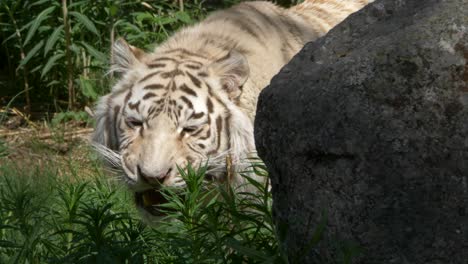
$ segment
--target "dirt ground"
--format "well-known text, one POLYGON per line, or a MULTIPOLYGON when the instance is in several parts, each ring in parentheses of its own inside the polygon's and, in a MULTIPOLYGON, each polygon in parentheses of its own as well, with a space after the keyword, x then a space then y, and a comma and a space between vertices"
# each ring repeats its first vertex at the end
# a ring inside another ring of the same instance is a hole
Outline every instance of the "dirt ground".
POLYGON ((13 166, 20 170, 30 170, 34 169, 45 170, 49 170, 60 175, 73 175, 79 177, 89 177, 96 174, 97 166, 100 163, 92 149, 89 139, 93 129, 90 125, 84 122, 70 121, 65 123, 61 123, 53 126, 50 122, 38 121, 30 121, 27 117, 10 110, 8 113, 3 115, 3 122, 0 122, 0 166, 13 166))

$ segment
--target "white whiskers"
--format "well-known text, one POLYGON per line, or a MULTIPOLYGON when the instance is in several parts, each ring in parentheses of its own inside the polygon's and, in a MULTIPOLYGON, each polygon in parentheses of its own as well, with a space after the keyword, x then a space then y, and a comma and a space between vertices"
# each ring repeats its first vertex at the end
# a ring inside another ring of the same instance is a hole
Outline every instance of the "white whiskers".
POLYGON ((95 150, 101 155, 103 159, 107 162, 114 168, 121 168, 122 166, 121 158, 121 154, 109 148, 104 145, 94 142, 92 145, 95 150))

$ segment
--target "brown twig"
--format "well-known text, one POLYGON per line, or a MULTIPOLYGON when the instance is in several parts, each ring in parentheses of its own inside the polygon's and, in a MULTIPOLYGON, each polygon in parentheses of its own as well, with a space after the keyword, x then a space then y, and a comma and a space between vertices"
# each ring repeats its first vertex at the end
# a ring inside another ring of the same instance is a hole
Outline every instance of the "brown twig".
POLYGON ((232 159, 231 155, 227 155, 226 158, 226 179, 228 186, 230 186, 232 182, 234 175, 234 169, 232 165, 232 159))
POLYGON ((182 0, 178 0, 179 4, 179 8, 182 13, 184 10, 184 1, 182 0))
POLYGON ((21 111, 14 107, 14 108, 11 109, 12 112, 18 116, 19 116, 26 121, 27 124, 35 128, 38 128, 36 124, 32 122, 29 118, 29 115, 27 114, 22 113, 21 111))
POLYGON ((67 0, 62 0, 63 20, 64 21, 65 39, 66 44, 65 51, 65 55, 67 63, 67 77, 68 99, 68 106, 69 110, 73 110, 74 109, 75 101, 75 94, 73 80, 73 68, 71 54, 70 50, 71 42, 70 25, 68 15, 67 0))
MULTIPOLYGON (((74 131, 64 132, 61 136, 65 140, 71 140, 76 138, 82 135, 90 134, 93 130, 93 128, 85 128, 74 131)), ((4 138, 23 135, 26 134, 30 134, 34 132, 30 129, 26 129, 28 130, 16 131, 0 131, 0 137, 4 138)), ((52 132, 47 132, 37 135, 37 139, 44 140, 49 139, 59 134, 52 132)))
MULTIPOLYGON (((30 88, 29 87, 28 76, 28 72, 26 64, 22 67, 23 71, 24 85, 24 90, 26 102, 26 107, 25 109, 28 113, 31 109, 31 104, 29 92, 30 88)), ((26 57, 23 45, 23 42, 20 30, 18 27, 17 23, 10 11, 11 10, 7 9, 11 20, 12 20, 13 24, 15 28, 15 33, 18 39, 19 44, 20 54, 21 61, 23 61, 26 57)))

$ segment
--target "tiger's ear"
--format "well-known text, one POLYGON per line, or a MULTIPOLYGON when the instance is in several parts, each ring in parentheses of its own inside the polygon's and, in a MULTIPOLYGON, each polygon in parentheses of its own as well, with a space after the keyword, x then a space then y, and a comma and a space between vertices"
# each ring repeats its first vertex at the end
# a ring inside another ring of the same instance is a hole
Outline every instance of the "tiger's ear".
POLYGON ((112 64, 111 70, 116 72, 123 73, 134 66, 141 61, 143 56, 146 55, 144 51, 138 48, 128 44, 123 38, 119 38, 113 45, 112 64))
POLYGON ((231 100, 235 99, 239 97, 242 91, 242 86, 247 80, 249 76, 249 67, 247 59, 240 53, 232 49, 227 55, 219 59, 213 63, 210 67, 214 71, 215 75, 220 76, 221 80, 222 89, 226 92, 231 100))

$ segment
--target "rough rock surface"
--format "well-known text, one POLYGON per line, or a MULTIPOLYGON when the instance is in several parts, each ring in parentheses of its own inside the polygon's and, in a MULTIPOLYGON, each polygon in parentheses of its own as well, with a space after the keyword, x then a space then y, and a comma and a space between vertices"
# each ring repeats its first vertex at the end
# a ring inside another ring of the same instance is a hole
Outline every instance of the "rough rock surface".
POLYGON ((302 263, 313 263, 319 254, 324 258, 339 258, 339 250, 333 250, 339 241, 349 241, 359 245, 362 251, 353 263, 468 263, 468 13, 467 0, 383 0, 374 3, 350 17, 324 37, 307 45, 272 81, 259 98, 255 127, 255 136, 258 152, 269 168, 272 185, 275 218, 284 235, 284 243, 290 259, 302 263), (307 249, 307 245, 324 215, 328 221, 322 242, 312 249, 307 249))

